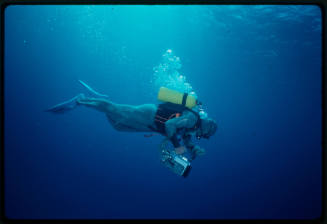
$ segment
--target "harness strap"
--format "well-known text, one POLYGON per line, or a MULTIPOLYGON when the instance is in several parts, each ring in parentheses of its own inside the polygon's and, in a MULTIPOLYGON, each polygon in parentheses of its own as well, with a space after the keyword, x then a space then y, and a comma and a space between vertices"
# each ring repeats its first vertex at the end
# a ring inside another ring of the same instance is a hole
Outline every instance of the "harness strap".
POLYGON ((171 115, 167 118, 169 119, 160 116, 158 115, 155 116, 155 121, 157 121, 161 123, 164 123, 169 120, 173 118, 174 117, 178 118, 179 116, 180 118, 180 113, 175 113, 171 115))
POLYGON ((164 124, 166 121, 162 121, 157 119, 153 119, 156 121, 164 124))
POLYGON ((182 101, 182 105, 185 106, 188 94, 189 93, 184 93, 182 101))
POLYGON ((188 108, 185 109, 191 112, 197 117, 197 121, 195 125, 192 129, 196 130, 197 128, 201 128, 201 120, 200 115, 196 112, 188 108))

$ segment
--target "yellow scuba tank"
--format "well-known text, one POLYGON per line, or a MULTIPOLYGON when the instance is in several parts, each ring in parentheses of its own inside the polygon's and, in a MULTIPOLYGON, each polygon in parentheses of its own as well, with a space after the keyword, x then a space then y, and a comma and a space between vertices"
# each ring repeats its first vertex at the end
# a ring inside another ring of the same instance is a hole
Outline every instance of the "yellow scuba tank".
POLYGON ((168 102, 176 104, 183 105, 190 109, 197 105, 197 102, 195 96, 187 94, 188 93, 183 93, 173 90, 169 89, 165 87, 161 87, 158 94, 158 99, 164 102, 168 102))

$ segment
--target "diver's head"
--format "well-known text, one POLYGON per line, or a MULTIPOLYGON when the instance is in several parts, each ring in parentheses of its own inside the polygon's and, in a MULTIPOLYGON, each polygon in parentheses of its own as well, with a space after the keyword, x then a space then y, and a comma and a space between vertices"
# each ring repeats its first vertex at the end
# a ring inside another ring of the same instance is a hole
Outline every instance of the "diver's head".
POLYGON ((197 132, 197 137, 198 139, 203 138, 209 139, 210 136, 214 135, 217 129, 217 125, 215 121, 213 119, 209 118, 204 118, 206 119, 201 119, 201 124, 197 132))

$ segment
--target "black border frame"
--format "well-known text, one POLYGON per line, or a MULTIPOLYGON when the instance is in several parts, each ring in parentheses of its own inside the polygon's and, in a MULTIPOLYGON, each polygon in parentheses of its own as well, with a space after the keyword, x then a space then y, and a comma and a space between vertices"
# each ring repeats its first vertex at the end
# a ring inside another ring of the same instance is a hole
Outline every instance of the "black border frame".
POLYGON ((267 223, 327 223, 326 215, 327 201, 326 195, 327 179, 326 161, 327 159, 326 146, 327 134, 326 136, 327 121, 326 116, 327 112, 326 108, 327 84, 326 73, 327 75, 326 64, 326 36, 325 32, 326 28, 326 11, 327 1, 323 0, 201 0, 127 0, 0 0, 0 52, 0 112, 1 116, 0 123, 0 139, 1 143, 0 162, 0 223, 7 223, 11 224, 22 223, 30 224, 39 223, 49 223, 53 224, 58 223, 97 223, 95 224, 122 221, 138 221, 147 222, 160 221, 167 222, 171 221, 186 222, 206 222, 229 223, 254 223, 256 224, 267 223), (170 219, 108 219, 104 220, 96 219, 70 219, 58 220, 60 219, 46 220, 40 219, 34 220, 8 219, 5 214, 4 174, 5 176, 4 167, 4 109, 4 16, 5 8, 10 5, 172 5, 178 5, 315 5, 320 6, 322 18, 322 50, 321 54, 322 58, 322 119, 322 140, 321 144, 322 148, 322 208, 321 216, 317 219, 309 220, 279 219, 281 220, 273 219, 227 219, 204 220, 196 219, 180 219, 176 220, 170 219))

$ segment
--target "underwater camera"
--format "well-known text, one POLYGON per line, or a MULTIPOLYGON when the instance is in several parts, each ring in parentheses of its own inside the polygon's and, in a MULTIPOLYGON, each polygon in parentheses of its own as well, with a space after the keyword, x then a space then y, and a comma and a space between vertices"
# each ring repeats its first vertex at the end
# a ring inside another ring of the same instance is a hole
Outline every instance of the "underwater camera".
POLYGON ((168 139, 164 139, 160 146, 160 160, 162 164, 176 174, 183 177, 187 177, 190 172, 191 168, 191 164, 189 160, 184 156, 176 154, 176 153, 173 146, 169 140, 168 139))

